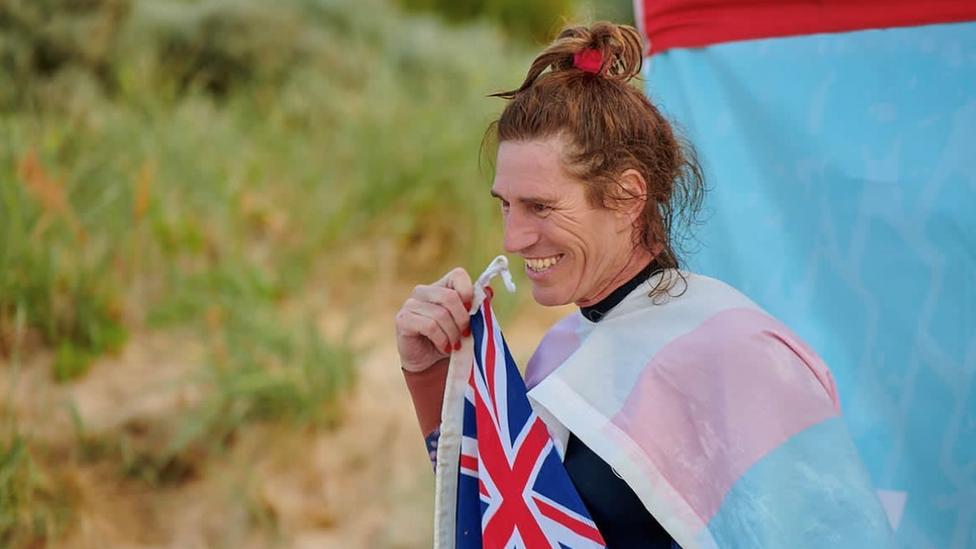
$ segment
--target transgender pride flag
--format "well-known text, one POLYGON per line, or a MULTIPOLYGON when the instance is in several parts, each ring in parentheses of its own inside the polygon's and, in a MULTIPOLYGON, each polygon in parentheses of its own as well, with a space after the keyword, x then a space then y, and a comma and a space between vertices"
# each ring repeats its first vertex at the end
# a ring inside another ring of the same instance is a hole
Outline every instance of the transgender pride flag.
POLYGON ((661 274, 640 286, 598 322, 590 322, 578 312, 562 320, 548 332, 526 368, 529 397, 557 440, 564 443, 570 431, 608 463, 633 489, 648 510, 683 549, 887 549, 894 546, 888 521, 842 419, 833 378, 819 356, 791 331, 736 290, 717 280, 689 273, 679 280, 668 274, 677 284, 669 299, 651 299, 647 295, 661 274))
POLYGON ((482 305, 477 281, 471 337, 451 357, 437 450, 434 549, 498 548, 555 549, 603 546, 553 449, 565 447, 570 431, 602 458, 633 489, 648 510, 683 549, 816 549, 829 548, 887 549, 893 546, 890 525, 841 417, 834 381, 819 356, 792 332, 736 290, 715 279, 684 272, 671 298, 654 300, 647 295, 660 273, 640 286, 596 324, 576 312, 551 328, 526 368, 527 394, 512 361, 487 299, 482 305))
POLYGON ((822 355, 835 377, 846 424, 882 498, 900 546, 912 549, 976 549, 976 0, 715 0, 636 0, 637 18, 650 43, 646 71, 646 93, 683 128, 704 161, 711 189, 706 202, 710 216, 699 233, 703 247, 692 258, 691 268, 733 284, 799 333, 822 355))

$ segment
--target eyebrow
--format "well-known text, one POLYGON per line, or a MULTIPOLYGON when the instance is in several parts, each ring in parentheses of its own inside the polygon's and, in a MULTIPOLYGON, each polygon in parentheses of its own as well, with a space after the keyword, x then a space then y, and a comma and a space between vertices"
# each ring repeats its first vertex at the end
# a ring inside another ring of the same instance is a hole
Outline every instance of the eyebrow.
MULTIPOLYGON (((541 204, 550 206, 555 205, 558 201, 558 199, 554 197, 540 197, 542 196, 534 197, 531 196, 527 197, 523 197, 516 200, 522 204, 541 204)), ((504 198, 493 189, 489 192, 493 197, 503 201, 508 201, 504 198)))

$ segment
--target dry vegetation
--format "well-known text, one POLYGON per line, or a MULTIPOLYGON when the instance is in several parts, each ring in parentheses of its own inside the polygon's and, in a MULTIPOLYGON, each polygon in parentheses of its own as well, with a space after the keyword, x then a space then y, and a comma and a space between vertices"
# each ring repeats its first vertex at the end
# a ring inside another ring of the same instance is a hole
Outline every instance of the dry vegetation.
MULTIPOLYGON (((407 287, 458 263, 477 270, 499 250, 496 208, 486 192, 490 171, 479 154, 484 128, 500 105, 484 96, 516 82, 531 53, 494 24, 474 20, 449 26, 429 14, 404 15, 381 0, 0 0, 0 548, 424 547, 429 544, 431 474, 396 364, 391 319, 407 287)), ((523 359, 557 312, 519 317, 512 346, 523 359)), ((512 12, 484 2, 485 9, 457 19, 512 12)), ((504 316, 518 305, 510 298, 499 300, 504 316)))

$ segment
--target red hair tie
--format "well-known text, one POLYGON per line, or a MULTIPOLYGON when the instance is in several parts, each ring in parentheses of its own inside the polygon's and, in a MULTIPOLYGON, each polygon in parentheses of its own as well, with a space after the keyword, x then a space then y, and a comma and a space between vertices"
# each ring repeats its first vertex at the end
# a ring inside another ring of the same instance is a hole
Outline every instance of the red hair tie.
POLYGON ((582 71, 596 74, 600 73, 603 62, 603 55, 601 51, 597 49, 588 48, 574 53, 574 66, 582 71))

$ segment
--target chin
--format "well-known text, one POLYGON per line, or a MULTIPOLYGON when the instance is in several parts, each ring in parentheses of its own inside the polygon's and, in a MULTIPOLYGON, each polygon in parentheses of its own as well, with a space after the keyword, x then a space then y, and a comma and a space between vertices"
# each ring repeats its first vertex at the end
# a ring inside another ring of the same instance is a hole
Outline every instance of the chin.
POLYGON ((555 307, 569 304, 571 299, 559 295, 550 289, 543 289, 533 286, 532 291, 534 300, 540 305, 548 307, 555 307))

